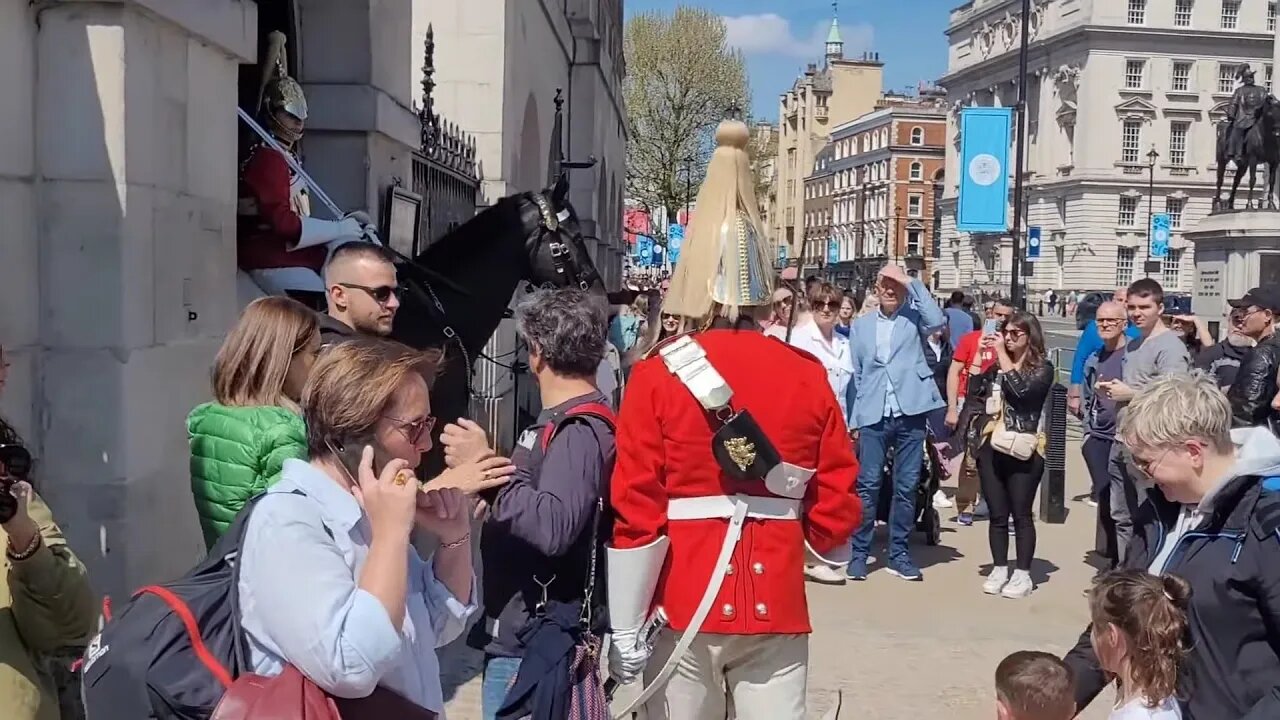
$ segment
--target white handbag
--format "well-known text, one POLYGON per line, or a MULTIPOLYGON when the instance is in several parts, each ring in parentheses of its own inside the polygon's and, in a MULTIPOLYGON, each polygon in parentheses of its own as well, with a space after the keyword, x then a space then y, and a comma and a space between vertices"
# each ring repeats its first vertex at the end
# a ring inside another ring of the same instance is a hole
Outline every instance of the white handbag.
POLYGON ((992 391, 987 403, 987 410, 993 417, 995 423, 990 440, 991 449, 1019 460, 1029 460, 1039 447, 1039 434, 1012 431, 1007 429, 1004 412, 1005 408, 999 378, 992 385, 992 391))

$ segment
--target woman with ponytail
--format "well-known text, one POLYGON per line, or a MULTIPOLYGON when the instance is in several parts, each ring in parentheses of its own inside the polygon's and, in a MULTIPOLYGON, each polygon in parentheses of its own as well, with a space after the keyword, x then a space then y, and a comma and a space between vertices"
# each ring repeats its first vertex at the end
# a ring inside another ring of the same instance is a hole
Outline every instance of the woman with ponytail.
POLYGON ((1179 720, 1183 717, 1175 696, 1179 667, 1187 652, 1187 611, 1192 588, 1187 581, 1174 575, 1156 576, 1141 570, 1118 570, 1099 576, 1089 594, 1092 621, 1091 641, 1101 667, 1117 685, 1116 703, 1109 720, 1179 720))

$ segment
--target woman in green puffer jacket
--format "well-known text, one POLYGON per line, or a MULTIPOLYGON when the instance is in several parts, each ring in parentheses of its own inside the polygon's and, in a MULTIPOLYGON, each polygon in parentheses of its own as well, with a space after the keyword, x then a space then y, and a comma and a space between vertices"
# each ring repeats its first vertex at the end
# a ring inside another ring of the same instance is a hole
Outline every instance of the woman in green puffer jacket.
POLYGON ((211 548, 249 499, 278 481, 284 460, 306 457, 306 431, 298 402, 321 345, 316 314, 300 303, 284 296, 255 299, 246 309, 221 346, 212 373, 214 402, 202 404, 191 412, 187 421, 191 452, 190 469, 193 495, 206 545, 211 548))

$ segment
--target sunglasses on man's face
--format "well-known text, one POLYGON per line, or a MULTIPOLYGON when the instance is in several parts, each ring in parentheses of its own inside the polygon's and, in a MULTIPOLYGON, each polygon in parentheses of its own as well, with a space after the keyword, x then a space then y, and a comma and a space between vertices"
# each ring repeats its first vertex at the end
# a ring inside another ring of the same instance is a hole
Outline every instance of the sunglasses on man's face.
POLYGON ((381 286, 373 287, 351 283, 338 283, 341 287, 363 291, 371 297, 374 301, 380 305, 386 305, 394 295, 397 299, 401 296, 402 289, 397 286, 381 286))

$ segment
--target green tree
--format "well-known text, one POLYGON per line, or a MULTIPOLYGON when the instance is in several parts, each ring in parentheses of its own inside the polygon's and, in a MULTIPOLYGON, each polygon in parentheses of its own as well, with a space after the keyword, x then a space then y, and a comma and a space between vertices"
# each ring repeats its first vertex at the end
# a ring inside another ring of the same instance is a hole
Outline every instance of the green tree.
POLYGON ((627 66, 624 95, 630 129, 627 154, 627 195, 652 213, 664 207, 669 217, 692 200, 702 181, 714 145, 713 130, 732 108, 740 110, 748 104, 748 86, 743 54, 727 45, 723 18, 709 10, 681 5, 673 13, 647 12, 630 17, 625 28, 624 49, 627 66))

